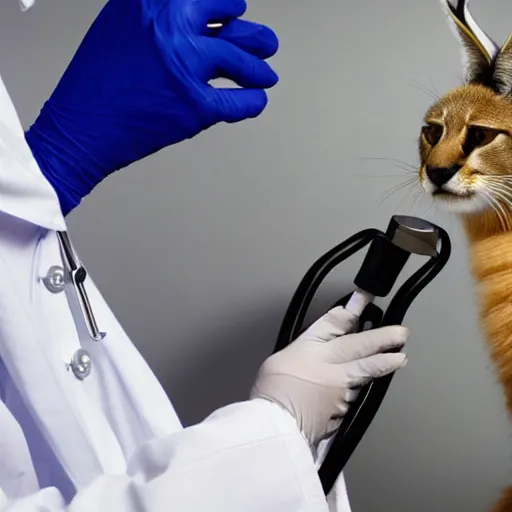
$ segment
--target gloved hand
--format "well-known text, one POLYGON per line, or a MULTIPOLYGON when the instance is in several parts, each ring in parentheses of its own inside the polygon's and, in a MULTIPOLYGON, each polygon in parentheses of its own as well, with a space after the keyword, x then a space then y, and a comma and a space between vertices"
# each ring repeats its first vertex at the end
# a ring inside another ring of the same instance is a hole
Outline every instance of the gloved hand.
POLYGON ((109 174, 168 146, 189 138, 219 122, 231 123, 258 116, 266 106, 267 100, 265 89, 276 85, 278 77, 265 60, 276 53, 278 46, 277 36, 268 27, 238 19, 246 10, 246 0, 109 0, 92 25, 55 90, 26 134, 26 139, 42 171, 55 189, 65 216, 100 182, 109 174), (228 78, 241 88, 214 88, 207 82, 216 78, 228 78), (220 20, 225 26, 219 31, 207 29, 207 23, 220 20))
POLYGON ((319 319, 286 348, 270 356, 261 366, 251 393, 251 398, 265 398, 283 407, 297 420, 299 427, 313 448, 337 429, 348 409, 348 405, 357 397, 360 388, 376 378, 384 376, 404 366, 408 362, 404 353, 388 351, 402 348, 409 337, 408 329, 401 326, 384 327, 358 333, 350 333, 357 326, 357 318, 342 307, 336 307, 319 319))

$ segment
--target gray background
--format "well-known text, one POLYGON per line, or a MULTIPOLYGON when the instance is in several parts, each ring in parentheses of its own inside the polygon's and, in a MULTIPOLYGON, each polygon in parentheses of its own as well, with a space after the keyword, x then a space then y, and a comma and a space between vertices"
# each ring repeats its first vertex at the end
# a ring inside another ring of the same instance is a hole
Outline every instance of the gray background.
MULTIPOLYGON (((281 50, 273 62, 282 80, 271 93, 269 107, 259 119, 234 126, 219 126, 190 141, 168 149, 110 178, 68 219, 81 255, 124 326, 161 379, 186 423, 197 421, 219 406, 245 397, 258 366, 271 349, 284 311, 299 279, 318 256, 355 231, 370 226, 384 228, 393 212, 412 212, 443 224, 452 234, 454 249, 448 268, 417 300, 406 319, 413 334, 408 350, 411 362, 393 382, 392 391, 346 471, 354 511, 486 511, 505 482, 512 483, 510 429, 475 316, 475 305, 462 233, 457 220, 434 209, 423 195, 413 204, 417 186, 406 188, 384 200, 385 193, 408 178, 390 161, 363 159, 383 156, 417 164, 416 139, 422 116, 432 99, 421 88, 427 87, 442 92, 457 84, 461 74, 458 44, 448 29, 437 0, 348 1, 252 0, 247 16, 271 25, 280 35, 281 50)), ((103 1, 39 0, 34 10, 22 15, 13 1, 3 0, 0 21, 0 61, 2 73, 25 126, 36 116, 103 1)), ((475 17, 502 43, 512 27, 512 3, 495 0, 479 1, 473 8, 475 17)), ((323 288, 315 311, 320 311, 346 290, 361 259, 356 258, 334 274, 323 288)))

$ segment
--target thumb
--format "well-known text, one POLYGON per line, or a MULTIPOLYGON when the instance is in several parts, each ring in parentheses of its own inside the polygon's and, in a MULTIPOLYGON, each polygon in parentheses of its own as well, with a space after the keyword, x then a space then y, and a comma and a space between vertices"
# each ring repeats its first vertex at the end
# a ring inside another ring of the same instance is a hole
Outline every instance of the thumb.
POLYGON ((248 118, 254 118, 260 115, 265 108, 268 102, 266 91, 259 89, 225 88, 213 91, 215 100, 217 104, 216 108, 218 120, 229 123, 235 123, 248 118))

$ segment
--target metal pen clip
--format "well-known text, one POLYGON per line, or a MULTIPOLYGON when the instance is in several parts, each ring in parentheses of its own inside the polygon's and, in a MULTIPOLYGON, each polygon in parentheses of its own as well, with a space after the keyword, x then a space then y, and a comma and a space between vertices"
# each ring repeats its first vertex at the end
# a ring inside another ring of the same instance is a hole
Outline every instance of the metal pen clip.
POLYGON ((68 274, 76 294, 81 311, 88 331, 91 338, 95 341, 101 341, 107 334, 100 331, 95 318, 84 286, 84 282, 87 277, 87 271, 82 265, 72 246, 68 233, 65 231, 58 231, 57 234, 62 250, 68 274))

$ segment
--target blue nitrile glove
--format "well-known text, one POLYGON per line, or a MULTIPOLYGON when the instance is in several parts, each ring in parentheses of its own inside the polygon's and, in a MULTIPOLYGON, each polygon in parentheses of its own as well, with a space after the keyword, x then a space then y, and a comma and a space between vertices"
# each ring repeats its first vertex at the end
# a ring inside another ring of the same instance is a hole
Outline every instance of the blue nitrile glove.
POLYGON ((278 45, 277 36, 267 27, 237 18, 243 15, 246 9, 246 0, 109 0, 92 25, 55 90, 26 134, 27 141, 42 171, 56 191, 65 215, 78 205, 82 199, 109 174, 168 146, 190 138, 218 122, 231 123, 258 116, 266 106, 267 100, 265 89, 274 86, 279 79, 265 60, 276 53, 278 45), (229 78, 241 88, 215 88, 207 83, 214 78, 229 78), (225 26, 219 31, 207 29, 207 23, 221 21, 225 26))

